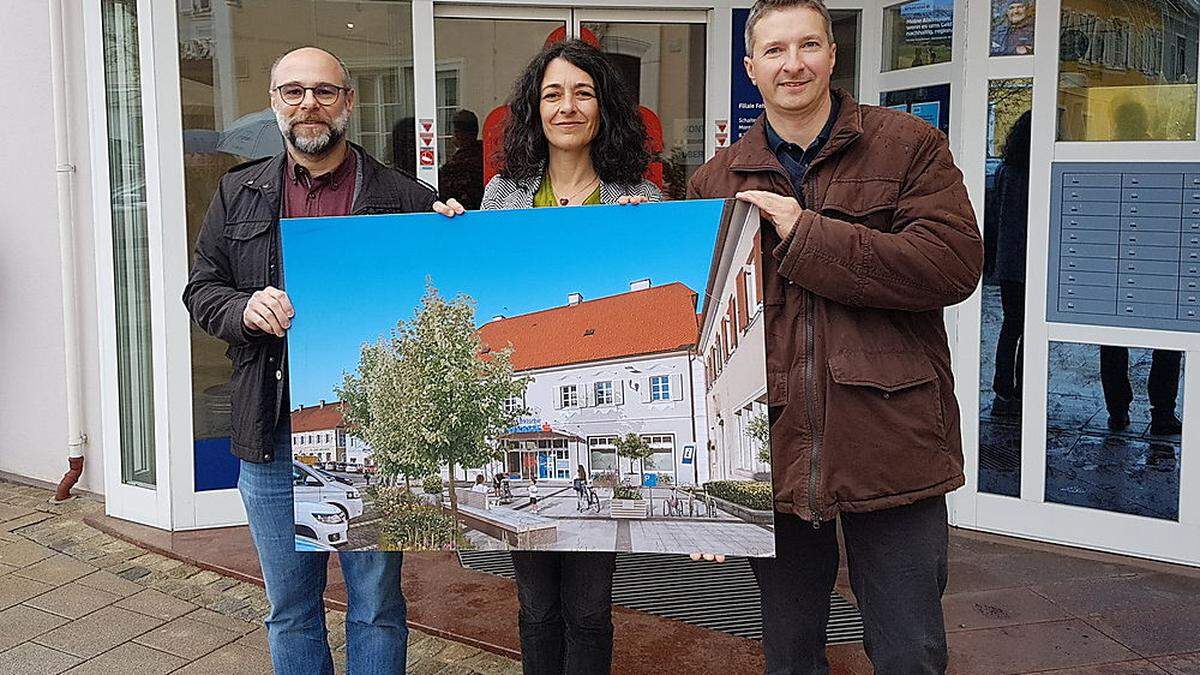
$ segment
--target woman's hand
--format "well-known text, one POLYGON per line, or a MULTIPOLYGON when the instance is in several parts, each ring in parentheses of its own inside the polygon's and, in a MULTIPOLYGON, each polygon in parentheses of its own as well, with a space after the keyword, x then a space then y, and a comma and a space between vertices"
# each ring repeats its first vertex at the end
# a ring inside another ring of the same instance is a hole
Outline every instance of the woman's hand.
POLYGON ((620 205, 636 205, 647 202, 648 198, 642 195, 637 195, 633 196, 620 196, 617 203, 620 205))
POLYGON ((721 554, 694 552, 690 554, 691 560, 696 561, 705 560, 705 561, 721 563, 725 562, 725 555, 721 554))
POLYGON ((447 202, 435 201, 432 208, 436 212, 444 216, 451 218, 466 213, 464 208, 455 198, 450 198, 447 202))

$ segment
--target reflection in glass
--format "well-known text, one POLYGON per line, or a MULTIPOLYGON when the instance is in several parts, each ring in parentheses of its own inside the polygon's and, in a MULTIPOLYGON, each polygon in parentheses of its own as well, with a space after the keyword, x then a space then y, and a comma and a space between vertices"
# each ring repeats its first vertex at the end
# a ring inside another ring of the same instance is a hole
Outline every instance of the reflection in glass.
POLYGON ((102 6, 106 100, 109 152, 117 345, 117 364, 121 450, 121 478, 123 483, 153 487, 156 483, 155 440, 149 275, 149 255, 144 146, 143 142, 137 4, 134 0, 106 0, 102 6))
POLYGON ((939 129, 945 134, 949 134, 950 84, 942 84, 903 90, 883 92, 880 97, 882 106, 904 111, 920 118, 939 129))
POLYGON ((639 23, 589 23, 582 24, 582 37, 586 40, 594 40, 637 95, 656 156, 647 176, 662 188, 664 200, 685 198, 687 178, 704 162, 705 121, 704 116, 706 68, 706 27, 702 24, 639 23))
POLYGON ((1096 3, 1089 0, 1063 0, 1060 30, 1059 115, 1058 139, 1065 141, 1092 141, 1193 140, 1196 132, 1197 64, 1197 40, 1200 35, 1200 21, 1195 3, 1180 3, 1167 0, 1141 0, 1118 3, 1096 3))
POLYGON ((1047 501, 1170 520, 1178 519, 1179 500, 1180 422, 1177 412, 1181 407, 1182 353, 1174 351, 1052 342, 1050 346, 1047 409, 1047 453, 1045 497, 1047 501))
POLYGON ((1033 54, 1034 46, 1035 0, 992 0, 990 56, 1025 55, 1033 54))
POLYGON ((985 215, 984 221, 985 269, 982 299, 980 390, 980 450, 979 491, 1016 497, 1020 496, 1021 428, 1024 316, 1032 83, 1032 79, 1009 79, 989 82, 985 215))
POLYGON ((513 86, 529 61, 548 43, 566 37, 566 22, 550 20, 502 20, 435 17, 437 138, 439 162, 439 190, 443 198, 455 197, 468 208, 478 208, 486 182, 501 168, 498 159, 507 112, 506 102, 513 86))
POLYGON ((908 68, 951 61, 954 0, 914 0, 905 3, 886 8, 884 12, 883 41, 883 63, 885 71, 908 68))
MULTIPOLYGON (((237 2, 179 3, 178 19, 188 251, 193 251, 204 217, 221 176, 233 166, 247 160, 277 155, 284 147, 268 97, 270 66, 280 55, 302 44, 320 45, 345 60, 358 101, 349 125, 348 137, 378 159, 412 172, 415 168, 416 144, 413 97, 411 2, 318 0, 241 0, 237 2)), ((226 344, 191 324, 193 403, 197 491, 232 488, 236 485, 237 462, 228 451, 231 431, 229 381, 233 366, 225 356, 226 344)))

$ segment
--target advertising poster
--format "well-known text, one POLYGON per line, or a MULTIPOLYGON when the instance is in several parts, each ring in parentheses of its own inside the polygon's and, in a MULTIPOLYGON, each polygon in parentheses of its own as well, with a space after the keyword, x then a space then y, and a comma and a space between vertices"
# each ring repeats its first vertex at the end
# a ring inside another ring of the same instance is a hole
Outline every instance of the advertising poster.
POLYGON ((284 220, 281 227, 287 289, 297 312, 288 336, 296 542, 301 550, 420 550, 495 549, 687 553, 698 551, 751 556, 773 556, 764 330, 756 278, 759 232, 757 212, 735 201, 711 200, 654 204, 471 212, 452 220, 433 214, 284 220), (728 422, 737 415, 741 436, 727 437, 728 422))
POLYGON ((883 92, 880 97, 880 105, 886 107, 910 113, 939 129, 944 133, 949 134, 950 85, 944 84, 911 89, 883 92))

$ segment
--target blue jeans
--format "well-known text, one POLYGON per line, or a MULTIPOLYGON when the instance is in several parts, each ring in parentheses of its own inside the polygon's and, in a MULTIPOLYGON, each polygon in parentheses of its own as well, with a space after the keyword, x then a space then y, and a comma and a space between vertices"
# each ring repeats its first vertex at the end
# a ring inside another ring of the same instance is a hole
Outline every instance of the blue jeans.
MULTIPOLYGON (((327 636, 323 598, 327 577, 328 553, 295 551, 291 450, 285 446, 278 448, 276 461, 260 464, 241 462, 238 486, 247 513, 251 533, 259 558, 271 609, 265 621, 275 673, 279 675, 310 674, 332 675, 334 671, 327 636)), ((406 605, 401 586, 402 553, 349 552, 338 555, 349 598, 346 625, 348 674, 405 673, 407 646, 406 605)))

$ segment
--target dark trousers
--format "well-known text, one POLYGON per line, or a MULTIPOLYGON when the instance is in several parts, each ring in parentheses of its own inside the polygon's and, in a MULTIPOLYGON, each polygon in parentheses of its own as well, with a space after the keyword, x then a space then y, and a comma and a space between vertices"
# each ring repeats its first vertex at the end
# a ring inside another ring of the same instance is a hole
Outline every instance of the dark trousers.
POLYGON ((527 675, 578 675, 607 674, 611 672, 613 634, 612 615, 612 578, 615 567, 615 553, 512 552, 520 606, 519 623, 523 672, 527 675))
MULTIPOLYGON (((877 673, 892 675, 943 673, 947 666, 947 648, 941 601, 947 582, 948 530, 945 498, 937 497, 900 507, 868 513, 843 513, 840 518, 847 555, 850 580, 865 626, 864 648, 877 673)), ((775 512, 776 557, 751 560, 760 590, 763 625, 763 644, 767 675, 810 675, 830 672, 825 650, 830 596, 837 578, 839 561, 836 521, 825 522, 819 529, 793 515, 775 512)))
POLYGON ((993 382, 993 392, 1006 398, 1020 398, 1022 390, 1023 356, 1023 334, 1025 319, 1025 284, 1016 282, 1001 282, 1000 287, 1003 318, 997 341, 995 359, 995 372, 993 382))
MULTIPOLYGON (((1129 378, 1129 348, 1112 346, 1100 346, 1100 373, 1108 414, 1127 413, 1134 397, 1129 378)), ((1181 366, 1182 352, 1156 349, 1152 353, 1152 363, 1147 385, 1149 399, 1153 410, 1162 414, 1174 414, 1176 404, 1181 366)))

